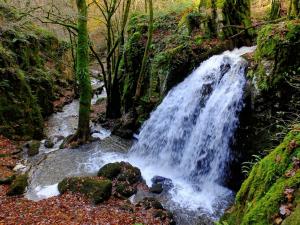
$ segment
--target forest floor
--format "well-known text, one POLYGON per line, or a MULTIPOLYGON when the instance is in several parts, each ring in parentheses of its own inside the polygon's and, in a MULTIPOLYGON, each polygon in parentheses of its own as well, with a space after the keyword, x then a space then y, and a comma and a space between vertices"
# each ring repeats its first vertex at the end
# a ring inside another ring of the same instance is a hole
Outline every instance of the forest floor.
MULTIPOLYGON (((142 205, 133 205, 127 200, 112 197, 107 201, 98 205, 94 205, 90 200, 79 194, 69 193, 35 202, 27 199, 23 196, 7 196, 6 194, 10 186, 3 183, 0 187, 0 225, 21 224, 110 224, 114 225, 139 224, 169 224, 169 220, 158 216, 157 210, 150 208, 146 208, 142 205)), ((14 175, 13 167, 17 164, 18 160, 17 154, 18 152, 17 147, 9 140, 0 135, 0 179, 14 175)))

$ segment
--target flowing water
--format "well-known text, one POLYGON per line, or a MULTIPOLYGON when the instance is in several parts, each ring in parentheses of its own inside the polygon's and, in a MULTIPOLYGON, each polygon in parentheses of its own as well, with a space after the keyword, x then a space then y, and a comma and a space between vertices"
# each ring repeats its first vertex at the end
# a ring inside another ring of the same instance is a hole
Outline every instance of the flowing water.
MULTIPOLYGON (((145 122, 138 136, 138 140, 133 146, 128 153, 120 153, 117 148, 110 151, 103 151, 101 144, 92 146, 81 147, 81 154, 85 154, 75 163, 82 169, 80 174, 89 174, 94 173, 105 163, 117 161, 128 161, 141 169, 142 174, 148 185, 151 185, 151 179, 158 175, 172 180, 173 188, 162 196, 163 203, 170 209, 175 211, 182 224, 193 224, 194 219, 207 217, 213 220, 218 218, 233 199, 235 193, 223 186, 227 172, 227 166, 231 159, 230 146, 235 130, 238 125, 238 115, 243 106, 243 92, 246 81, 245 76, 246 61, 240 56, 255 49, 246 47, 232 51, 227 51, 220 55, 214 56, 204 62, 189 76, 185 80, 170 91, 163 101, 151 115, 149 120, 145 122)), ((56 187, 49 185, 47 190, 52 191, 56 187)), ((44 193, 40 188, 35 190, 44 193)), ((207 222, 202 224, 211 224, 207 222)))

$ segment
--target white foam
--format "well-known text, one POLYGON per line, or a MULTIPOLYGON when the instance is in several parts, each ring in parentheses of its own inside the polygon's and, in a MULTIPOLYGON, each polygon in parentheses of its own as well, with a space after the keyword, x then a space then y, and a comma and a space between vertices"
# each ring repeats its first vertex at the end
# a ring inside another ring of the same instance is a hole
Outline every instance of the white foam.
POLYGON ((43 199, 55 196, 58 196, 60 194, 58 188, 58 183, 51 185, 42 187, 40 186, 36 187, 35 190, 36 194, 39 199, 43 199))

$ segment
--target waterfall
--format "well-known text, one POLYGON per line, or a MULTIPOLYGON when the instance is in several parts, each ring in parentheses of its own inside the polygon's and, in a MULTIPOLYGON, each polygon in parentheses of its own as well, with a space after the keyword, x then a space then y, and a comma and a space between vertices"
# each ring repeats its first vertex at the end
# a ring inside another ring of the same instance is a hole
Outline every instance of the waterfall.
MULTIPOLYGON (((238 125, 238 115, 243 106, 243 92, 246 81, 245 76, 246 61, 240 56, 246 53, 254 51, 254 47, 242 47, 244 48, 224 52, 223 54, 214 56, 204 62, 189 76, 181 83, 172 89, 142 127, 137 142, 132 148, 130 154, 131 161, 136 162, 144 171, 147 182, 154 175, 162 175, 175 180, 180 180, 181 183, 187 182, 192 184, 192 193, 195 191, 199 192, 204 191, 203 194, 209 196, 208 191, 212 194, 212 198, 207 200, 210 210, 216 195, 222 194, 226 188, 222 187, 222 182, 226 176, 226 166, 230 159, 230 142, 238 125)), ((181 193, 186 195, 189 190, 185 190, 181 193)))

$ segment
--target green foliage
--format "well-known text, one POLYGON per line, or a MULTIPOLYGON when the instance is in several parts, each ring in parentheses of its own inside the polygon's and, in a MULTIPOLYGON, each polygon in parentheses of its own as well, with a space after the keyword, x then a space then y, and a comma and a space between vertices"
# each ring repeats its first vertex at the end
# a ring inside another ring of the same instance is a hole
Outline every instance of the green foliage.
POLYGON ((295 59, 299 57, 300 47, 299 39, 300 37, 300 26, 299 21, 288 21, 277 24, 270 24, 265 26, 259 31, 257 41, 257 49, 255 53, 255 59, 258 64, 258 68, 255 73, 257 84, 260 90, 269 90, 276 87, 281 84, 285 77, 285 73, 292 71, 296 71, 299 66, 300 66, 299 61, 295 59))
POLYGON ((272 3, 271 8, 269 14, 270 14, 269 17, 270 20, 274 20, 279 18, 280 16, 281 4, 279 0, 272 0, 272 3))
POLYGON ((66 74, 71 70, 66 67, 66 59, 64 58, 67 54, 69 48, 65 42, 60 42, 53 34, 26 20, 19 23, 19 17, 14 9, 9 8, 0 4, 0 19, 4 22, 5 26, 1 27, 0 54, 0 62, 1 66, 0 73, 0 133, 12 138, 19 139, 38 139, 42 137, 43 133, 43 117, 46 117, 53 112, 53 106, 52 102, 59 96, 64 83, 67 83, 73 77, 66 74))
POLYGON ((252 168, 261 160, 261 156, 259 155, 252 155, 252 159, 253 158, 251 161, 245 162, 242 163, 242 173, 246 176, 248 176, 252 168))
POLYGON ((34 96, 32 95, 31 90, 25 79, 24 73, 19 70, 17 71, 13 69, 2 69, 0 72, 1 81, 2 85, 0 85, 0 106, 0 132, 10 137, 10 135, 17 135, 33 137, 40 138, 42 134, 43 121, 40 109, 37 104, 34 96))
MULTIPOLYGON (((212 47, 204 42, 209 42, 210 34, 206 29, 199 28, 202 21, 202 16, 197 12, 189 10, 186 13, 156 14, 154 26, 153 41, 146 66, 145 77, 142 87, 142 95, 136 108, 137 116, 136 120, 139 124, 145 121, 155 106, 160 102, 163 97, 172 87, 180 82, 201 62, 214 54, 218 54, 229 47, 224 43, 214 43, 212 47), (191 35, 189 34, 186 21, 188 21, 194 31, 191 35)), ((129 112, 133 105, 133 98, 136 87, 138 74, 141 64, 146 38, 148 16, 141 14, 134 14, 129 21, 128 32, 128 40, 125 46, 124 58, 122 62, 124 77, 122 81, 122 106, 125 113, 129 112)))
POLYGON ((300 171, 296 170, 294 176, 286 176, 286 173, 294 168, 294 159, 300 157, 300 147, 296 147, 300 144, 300 133, 297 131, 291 131, 286 137, 283 142, 268 155, 259 162, 255 164, 249 176, 243 184, 236 197, 236 202, 232 209, 227 212, 221 221, 225 221, 229 224, 239 224, 243 225, 250 224, 264 225, 273 223, 274 216, 278 213, 281 204, 284 200, 284 192, 286 188, 297 189, 300 185, 300 171))

